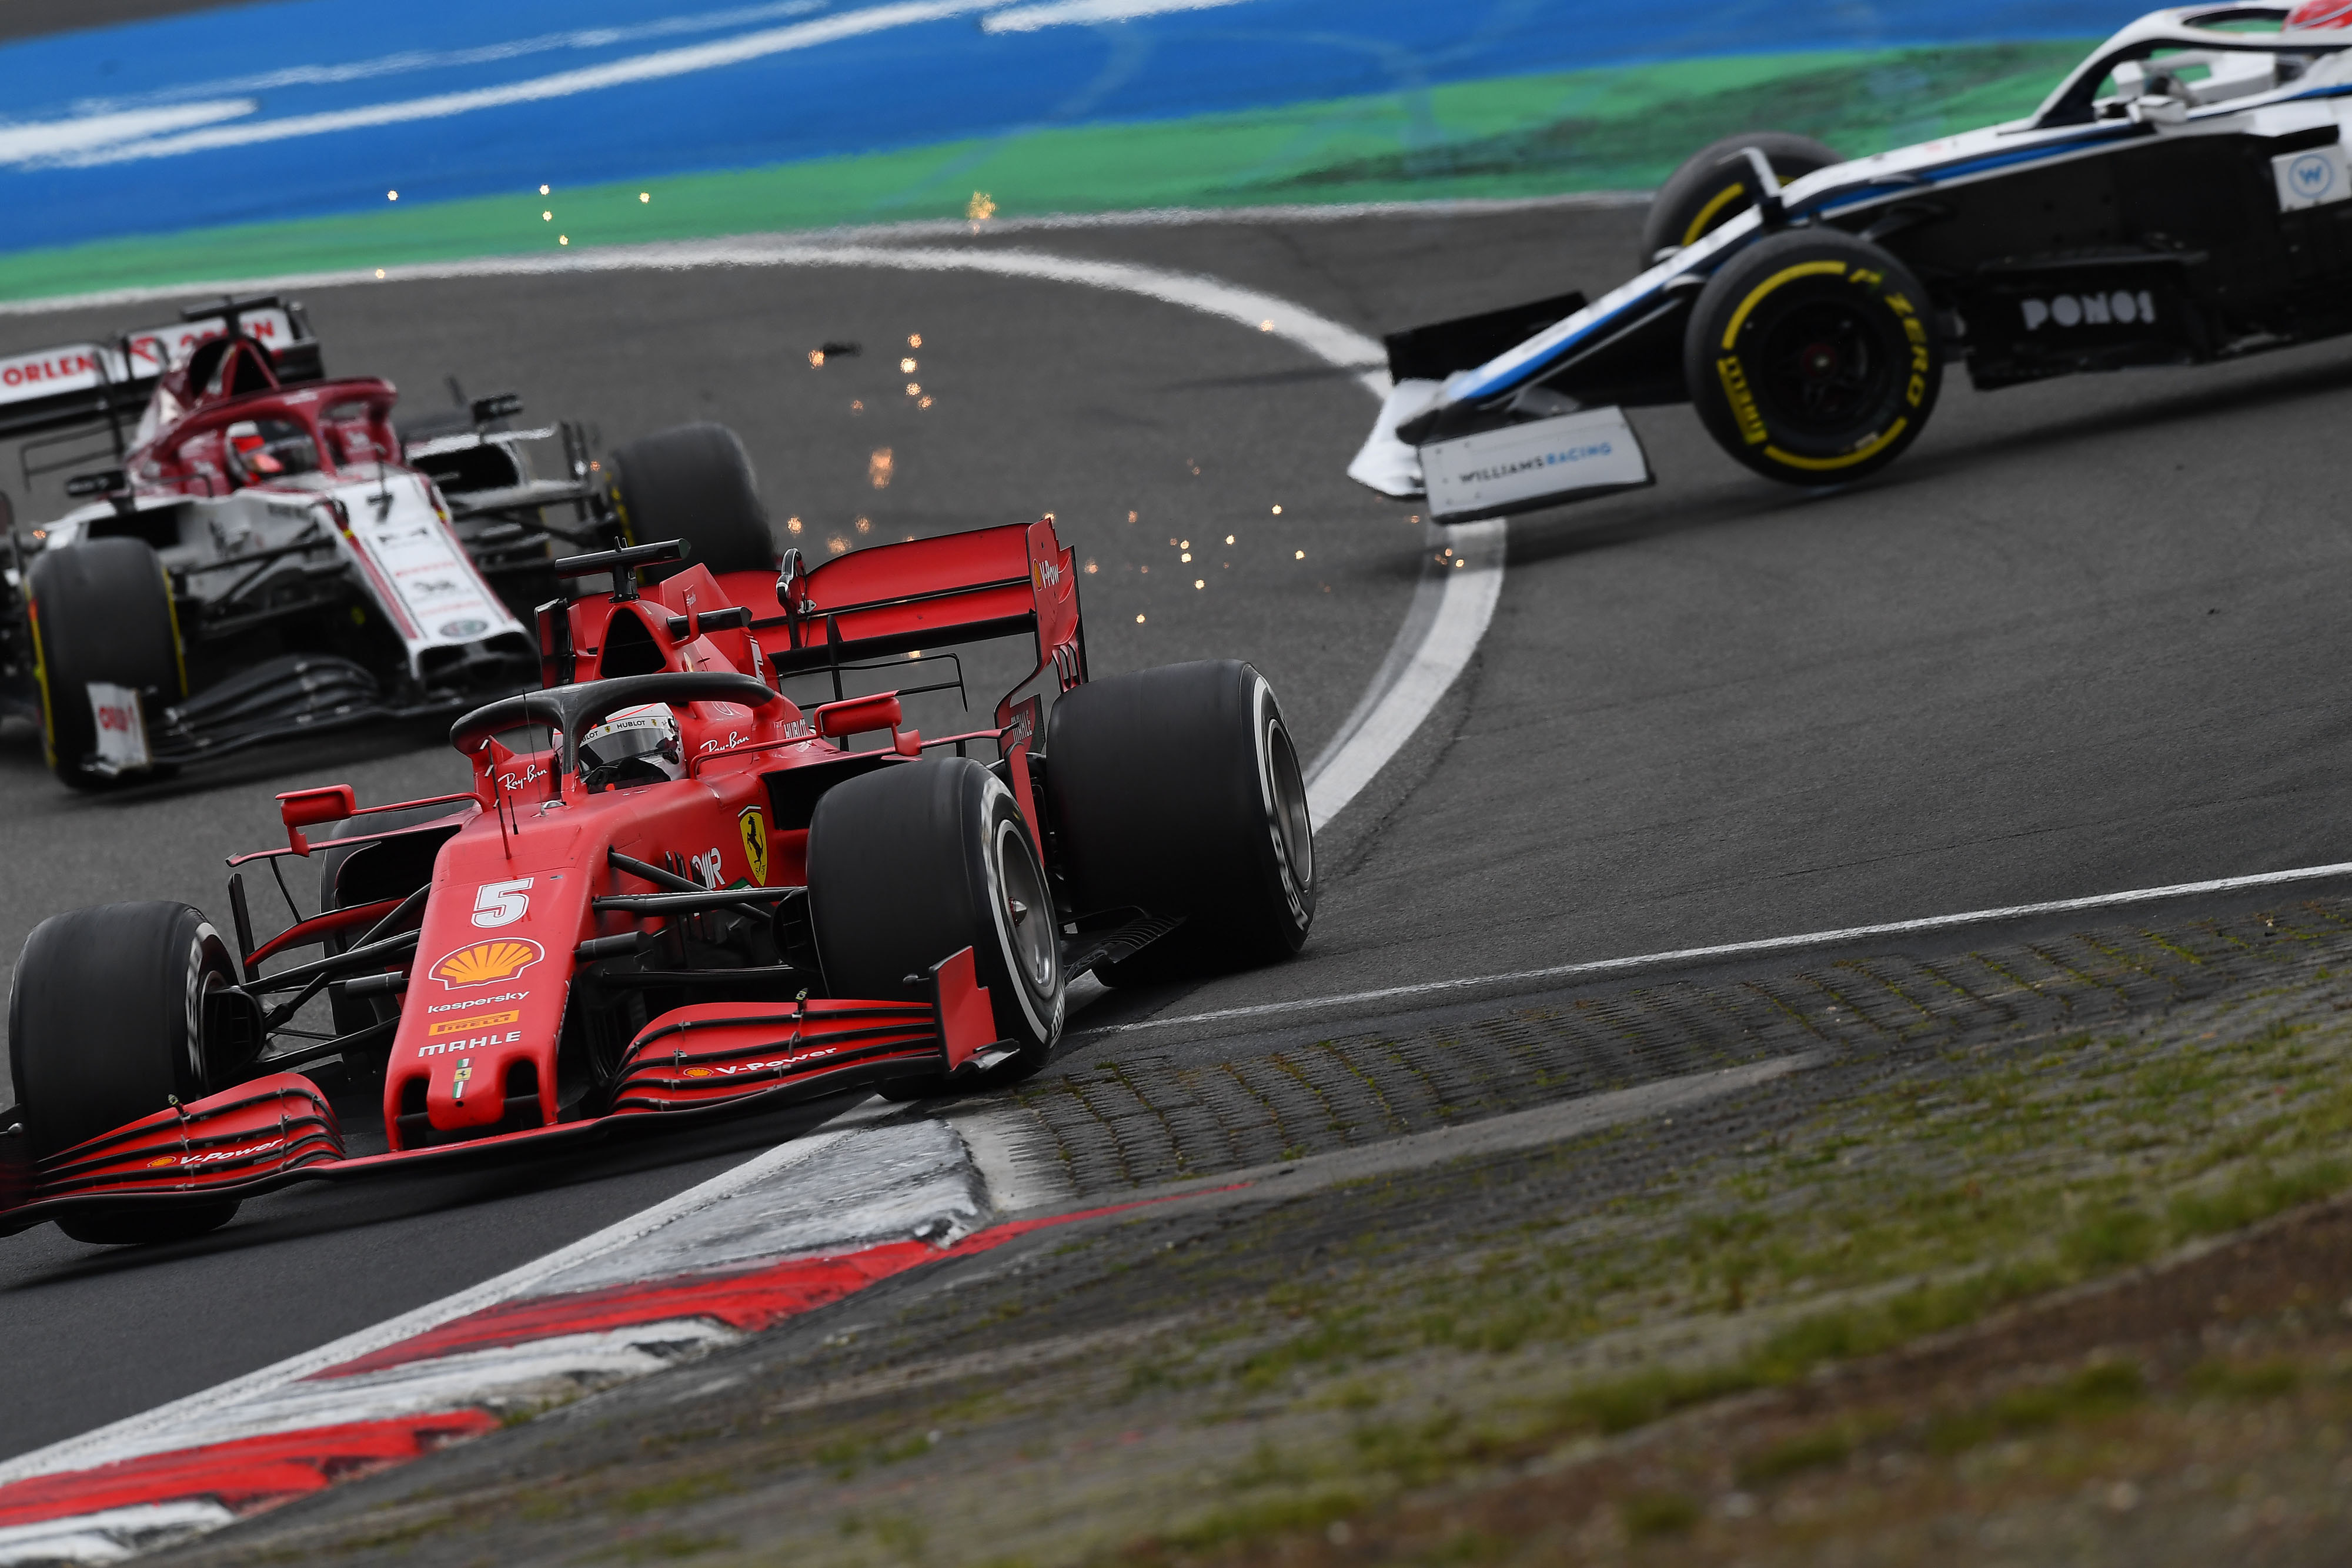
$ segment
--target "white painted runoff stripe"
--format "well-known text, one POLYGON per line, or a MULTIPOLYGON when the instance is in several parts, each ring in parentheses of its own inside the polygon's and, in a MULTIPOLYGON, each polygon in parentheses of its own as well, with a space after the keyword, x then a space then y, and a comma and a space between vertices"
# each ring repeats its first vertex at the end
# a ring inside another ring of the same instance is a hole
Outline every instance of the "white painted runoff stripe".
POLYGON ((2352 876, 2352 862, 2331 864, 1988 909, 1502 973, 1457 977, 1288 1001, 1240 1007, 1181 1016, 1156 1018, 1074 1032, 1080 1035, 1109 1035, 1170 1027, 1240 1020, 1363 1003, 1430 996, 1488 986, 1584 977, 1711 959, 1759 955, 2024 917, 2126 906, 2181 897, 2352 876))
POLYGON ((462 115, 486 110, 551 100, 638 83, 698 73, 893 30, 996 9, 1006 0, 907 0, 586 67, 515 82, 331 111, 157 136, 123 145, 95 149, 57 160, 79 166, 152 159, 462 115))
POLYGON ((991 33, 1026 32, 1051 26, 1119 22, 1164 14, 1221 8, 1248 2, 1244 0, 1049 0, 1043 4, 1025 5, 992 13, 982 20, 982 30, 991 33))

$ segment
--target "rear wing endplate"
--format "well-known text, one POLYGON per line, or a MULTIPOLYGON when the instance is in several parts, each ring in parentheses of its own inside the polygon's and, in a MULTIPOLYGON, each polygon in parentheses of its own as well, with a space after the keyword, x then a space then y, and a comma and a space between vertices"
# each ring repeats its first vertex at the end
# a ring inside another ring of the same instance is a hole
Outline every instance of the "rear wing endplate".
POLYGON ((141 413, 160 374, 200 343, 229 333, 232 326, 270 351, 286 381, 317 376, 318 346, 299 307, 272 299, 232 300, 197 309, 189 320, 126 333, 113 343, 85 342, 0 356, 0 438, 101 421, 119 423, 141 413))

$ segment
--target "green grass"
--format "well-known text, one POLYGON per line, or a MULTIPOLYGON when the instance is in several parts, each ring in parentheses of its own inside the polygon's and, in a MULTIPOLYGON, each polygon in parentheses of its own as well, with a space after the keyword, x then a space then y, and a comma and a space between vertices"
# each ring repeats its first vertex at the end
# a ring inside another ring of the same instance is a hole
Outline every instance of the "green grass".
POLYGON ((901 151, 560 190, 437 204, 407 203, 346 215, 101 241, 0 256, 0 298, 14 298, 501 256, 564 254, 604 246, 968 215, 982 193, 993 217, 1156 208, 1517 196, 1654 186, 1690 152, 1720 135, 1767 126, 1812 134, 1855 156, 2026 113, 2088 47, 2061 42, 1897 51, 1840 51, 1742 57, 1511 78, 1177 120, 1036 131, 901 151))

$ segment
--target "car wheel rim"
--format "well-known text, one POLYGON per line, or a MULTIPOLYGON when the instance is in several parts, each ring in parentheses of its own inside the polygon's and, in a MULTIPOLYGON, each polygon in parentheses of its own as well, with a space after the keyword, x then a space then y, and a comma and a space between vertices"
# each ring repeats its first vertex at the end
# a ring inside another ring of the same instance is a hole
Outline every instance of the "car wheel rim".
POLYGON ((1795 434, 1837 438, 1874 421, 1889 395, 1899 357, 1883 347, 1876 324, 1848 300, 1813 300, 1796 306, 1766 329, 1759 358, 1775 413, 1795 434))
POLYGON ((1265 769, 1275 833, 1279 847, 1300 889, 1313 885, 1313 831, 1305 785, 1293 746, 1279 717, 1269 716, 1265 728, 1265 769))
POLYGON ((1035 861, 1013 821, 999 822, 993 840, 997 887, 1002 904, 998 914, 1014 962, 1034 994, 1045 998, 1054 994, 1058 961, 1055 924, 1051 898, 1035 861))

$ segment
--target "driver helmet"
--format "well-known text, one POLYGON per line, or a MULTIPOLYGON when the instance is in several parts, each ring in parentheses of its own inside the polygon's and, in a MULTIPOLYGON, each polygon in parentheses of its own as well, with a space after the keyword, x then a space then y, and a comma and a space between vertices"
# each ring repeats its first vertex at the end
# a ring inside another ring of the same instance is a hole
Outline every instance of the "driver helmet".
POLYGON ((683 779, 685 771, 678 724, 667 704, 651 703, 620 709, 587 732, 581 744, 583 774, 593 787, 611 787, 683 779))
POLYGON ((2352 0, 2301 0, 2288 15, 2282 26, 2282 31, 2289 33, 2352 29, 2352 0))
POLYGON ((292 422, 278 419, 236 421, 224 434, 230 461, 238 474, 254 482, 316 469, 316 454, 305 431, 292 422))

